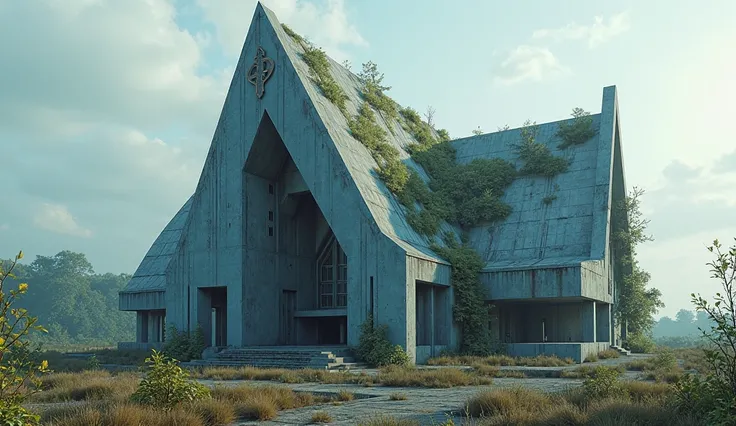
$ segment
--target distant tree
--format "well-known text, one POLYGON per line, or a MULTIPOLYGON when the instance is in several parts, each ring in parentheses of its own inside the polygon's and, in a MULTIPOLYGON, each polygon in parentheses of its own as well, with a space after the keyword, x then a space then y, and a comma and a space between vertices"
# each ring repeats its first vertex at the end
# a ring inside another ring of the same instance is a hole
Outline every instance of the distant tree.
POLYGON ((473 129, 472 134, 476 136, 484 134, 483 133, 483 131, 479 125, 474 131, 473 129))
POLYGON ((685 309, 682 309, 677 312, 676 317, 677 322, 679 323, 678 326, 685 327, 689 331, 691 325, 693 324, 695 316, 693 312, 685 309))
POLYGON ((84 254, 65 250, 53 256, 39 256, 17 276, 30 283, 29 297, 23 300, 24 307, 38 314, 41 322, 47 325, 49 333, 35 338, 40 342, 57 344, 80 343, 108 344, 132 338, 134 333, 132 313, 118 311, 118 293, 129 281, 131 275, 123 274, 95 274, 92 266, 84 254))
POLYGON ((510 129, 510 126, 508 124, 504 124, 506 125, 497 128, 497 131, 502 132, 500 131, 505 131, 510 129))

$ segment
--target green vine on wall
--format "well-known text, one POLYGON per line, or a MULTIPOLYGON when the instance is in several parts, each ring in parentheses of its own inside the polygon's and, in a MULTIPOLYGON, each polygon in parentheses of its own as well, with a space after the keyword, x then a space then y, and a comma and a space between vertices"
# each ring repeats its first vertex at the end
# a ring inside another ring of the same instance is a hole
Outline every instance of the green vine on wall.
POLYGON ((583 144, 592 138, 597 133, 592 124, 593 121, 590 113, 580 108, 574 108, 571 115, 575 118, 569 123, 560 123, 556 136, 564 141, 558 146, 561 150, 574 145, 583 144))

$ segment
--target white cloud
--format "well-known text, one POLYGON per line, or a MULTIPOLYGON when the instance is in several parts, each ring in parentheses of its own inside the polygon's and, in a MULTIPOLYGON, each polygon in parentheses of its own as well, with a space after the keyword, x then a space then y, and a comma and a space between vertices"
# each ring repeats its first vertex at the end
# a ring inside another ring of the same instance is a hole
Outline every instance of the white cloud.
POLYGON ((511 85, 526 81, 541 81, 560 76, 570 72, 567 68, 563 66, 550 50, 542 47, 526 45, 521 45, 510 51, 507 57, 500 65, 499 69, 495 74, 495 83, 503 85, 511 85))
POLYGON ((603 18, 599 16, 594 17, 594 22, 589 25, 583 25, 571 23, 563 27, 552 29, 541 29, 534 31, 532 37, 535 39, 550 39, 555 41, 578 40, 583 40, 587 42, 589 48, 594 48, 629 30, 631 26, 628 10, 612 16, 606 25, 603 18))
POLYGON ((34 224, 39 228, 57 233, 80 237, 92 237, 92 231, 79 225, 76 220, 65 206, 57 204, 44 203, 34 218, 34 224))
POLYGON ((111 122, 148 129, 169 125, 185 115, 191 116, 190 124, 202 132, 213 128, 217 109, 228 83, 221 81, 219 76, 202 76, 197 72, 202 62, 200 45, 207 42, 205 36, 192 34, 176 25, 176 9, 166 0, 95 1, 91 0, 45 1, 6 2, 0 12, 0 38, 20 42, 2 44, 3 77, 0 81, 0 124, 15 125, 20 117, 25 123, 35 118, 37 110, 61 110, 92 121, 111 122))
MULTIPOLYGON (((164 225, 194 191, 234 69, 234 58, 222 69, 210 66, 204 52, 224 41, 235 55, 240 50, 256 1, 202 2, 202 8, 192 2, 175 9, 176 0, 138 0, 118 1, 88 0, 12 2, 0 1, 0 39, 19 41, 0 45, 3 68, 0 83, 0 139, 4 151, 0 177, 13 203, 2 210, 3 242, 11 246, 23 246, 27 253, 48 254, 67 248, 85 252, 100 270, 132 271, 164 225), (189 31, 179 26, 178 22, 198 22, 204 9, 215 26, 211 33, 201 28, 189 31), (126 247, 117 256, 110 256, 109 242, 126 247), (49 238, 48 231, 89 238, 49 238), (42 206, 29 214, 29 206, 42 206)), ((299 0, 266 2, 280 17, 305 35, 324 34, 313 41, 325 46, 331 54, 348 45, 365 45, 365 41, 349 22, 342 1, 328 1, 322 8, 299 0)))
MULTIPOLYGON (((320 7, 313 3, 296 0, 264 0, 264 5, 273 11, 281 22, 289 25, 296 31, 325 49, 329 55, 338 61, 347 60, 347 55, 343 50, 343 46, 368 46, 367 42, 360 34, 356 27, 349 22, 343 0, 328 0, 320 7)), ((227 54, 234 56, 239 55, 250 23, 251 18, 258 0, 197 0, 207 19, 215 25, 218 40, 227 54)))

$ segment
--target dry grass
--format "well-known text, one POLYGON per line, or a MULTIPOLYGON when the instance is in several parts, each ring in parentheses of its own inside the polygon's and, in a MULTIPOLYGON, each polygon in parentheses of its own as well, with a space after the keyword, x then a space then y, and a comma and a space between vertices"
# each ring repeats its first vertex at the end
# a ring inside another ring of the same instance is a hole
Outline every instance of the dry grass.
POLYGON ((418 421, 409 419, 398 419, 394 417, 384 415, 380 415, 366 420, 361 421, 357 426, 420 426, 420 423, 418 421))
POLYGON ((563 359, 555 356, 540 355, 535 357, 512 357, 505 355, 495 355, 486 357, 466 356, 449 356, 449 355, 428 359, 428 365, 441 365, 445 366, 450 365, 466 365, 470 366, 479 365, 502 366, 526 366, 549 367, 556 367, 570 365, 576 363, 570 358, 563 359))
POLYGON ((407 400, 407 395, 404 393, 392 393, 389 397, 390 400, 393 401, 398 401, 407 400))
MULTIPOLYGON (((561 378, 581 379, 595 377, 596 373, 596 367, 592 366, 587 366, 583 365, 569 370, 563 370, 560 375, 561 378)), ((620 365, 618 366, 611 366, 606 368, 614 369, 620 373, 625 373, 625 367, 620 365)))
POLYGON ((310 422, 314 424, 319 424, 328 423, 332 422, 332 418, 329 413, 328 413, 324 411, 317 411, 312 414, 310 422))
POLYGON ((79 373, 53 373, 43 377, 41 385, 43 391, 33 396, 31 402, 93 401, 124 402, 131 396, 136 389, 140 380, 139 375, 134 373, 121 373, 114 376, 105 371, 86 371, 79 373))
POLYGON ((597 357, 601 359, 609 359, 618 358, 622 355, 619 352, 613 349, 607 349, 602 351, 597 354, 597 357))
MULTIPOLYGON (((42 413, 45 424, 65 426, 84 425, 151 425, 155 426, 182 425, 210 426, 227 425, 238 419, 270 420, 275 418, 281 410, 299 408, 329 402, 333 398, 319 398, 309 393, 298 393, 286 387, 241 385, 229 387, 217 386, 212 389, 212 398, 183 405, 170 413, 128 403, 130 396, 136 389, 139 379, 136 375, 126 374, 115 376, 98 372, 75 375, 64 374, 47 376, 44 384, 45 390, 35 396, 35 402, 86 401, 81 405, 66 405, 46 410, 42 413)), ((342 392, 336 397, 342 400, 349 400, 355 397, 351 392, 342 392)))
POLYGON ((421 369, 406 367, 388 367, 381 370, 376 378, 376 382, 385 386, 396 387, 414 387, 437 388, 447 388, 460 386, 479 385, 487 385, 492 383, 492 378, 489 377, 476 375, 460 369, 447 368, 437 369, 421 369))
POLYGON ((225 424, 219 423, 204 423, 198 414, 183 407, 176 408, 170 411, 164 411, 152 408, 126 403, 120 404, 91 404, 75 407, 65 407, 45 412, 42 416, 42 424, 49 426, 101 426, 105 425, 126 426, 219 426, 225 424))
POLYGON ((331 372, 326 370, 310 369, 299 369, 295 370, 289 369, 242 367, 208 367, 203 369, 194 370, 191 375, 195 378, 217 380, 241 380, 274 381, 284 383, 299 383, 312 382, 328 384, 372 384, 372 377, 364 373, 356 374, 347 371, 335 372, 331 372))
MULTIPOLYGON (((641 371, 644 379, 668 383, 676 383, 685 375, 685 370, 679 366, 677 360, 680 354, 674 351, 666 350, 658 353, 656 356, 641 360, 636 360, 625 364, 626 369, 632 371, 641 371)), ((690 367, 699 363, 704 363, 704 359, 698 359, 699 354, 693 350, 687 350, 690 352, 681 352, 690 357, 690 367)), ((692 367, 697 371, 707 371, 707 367, 700 364, 700 369, 692 367)))
MULTIPOLYGON (((377 375, 371 376, 364 373, 358 374, 347 372, 331 372, 324 370, 303 369, 299 370, 261 369, 251 367, 233 368, 216 367, 212 368, 206 368, 194 374, 196 377, 217 380, 258 380, 277 381, 283 383, 293 383, 314 382, 328 384, 360 384, 365 386, 378 385, 397 387, 450 388, 448 387, 491 384, 493 377, 500 374, 498 368, 493 366, 477 364, 472 372, 454 368, 430 369, 421 369, 414 367, 406 367, 390 366, 381 369, 377 375)), ((517 377, 518 373, 513 376, 517 377)))
POLYGON ((355 399, 355 395, 354 393, 347 390, 340 390, 336 396, 336 400, 344 402, 351 401, 355 399))
POLYGON ((688 348, 684 349, 680 349, 672 350, 677 359, 683 360, 683 366, 684 370, 694 370, 701 374, 710 374, 711 369, 707 362, 704 350, 697 348, 688 348))
POLYGON ((538 425, 661 425, 674 426, 699 424, 696 419, 678 413, 669 406, 668 402, 673 390, 670 385, 642 382, 622 382, 622 386, 626 389, 626 397, 591 400, 581 388, 558 394, 547 394, 536 391, 520 388, 505 390, 498 389, 479 393, 468 401, 467 412, 473 419, 470 424, 481 426, 512 425, 521 425, 525 426, 538 425))

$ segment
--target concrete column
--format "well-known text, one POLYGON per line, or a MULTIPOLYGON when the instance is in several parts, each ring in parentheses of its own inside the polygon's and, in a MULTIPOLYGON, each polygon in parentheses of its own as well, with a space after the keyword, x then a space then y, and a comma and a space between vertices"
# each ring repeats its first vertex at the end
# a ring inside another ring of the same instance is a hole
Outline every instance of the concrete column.
POLYGON ((136 311, 136 343, 144 343, 144 339, 145 331, 144 325, 145 321, 144 322, 145 311, 136 311))
POLYGON ((598 342, 611 342, 612 331, 611 310, 611 305, 604 303, 596 303, 596 337, 598 342))
POLYGON ((581 303, 580 322, 582 333, 582 342, 596 342, 596 302, 592 301, 585 301, 581 303))
POLYGON ((435 320, 435 287, 433 284, 430 288, 429 301, 429 313, 430 349, 430 355, 435 356, 435 320))

